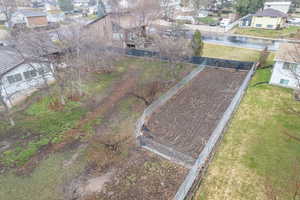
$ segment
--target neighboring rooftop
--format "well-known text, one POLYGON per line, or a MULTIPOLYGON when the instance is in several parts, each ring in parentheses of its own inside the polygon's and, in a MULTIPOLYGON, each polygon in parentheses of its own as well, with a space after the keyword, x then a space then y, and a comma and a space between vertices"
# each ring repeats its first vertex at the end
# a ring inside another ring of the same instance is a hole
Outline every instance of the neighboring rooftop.
POLYGON ((37 17, 46 16, 46 13, 43 12, 39 10, 27 9, 21 9, 23 10, 19 10, 17 11, 27 17, 37 17))
POLYGON ((8 47, 0 47, 0 76, 6 73, 23 62, 24 61, 22 57, 13 49, 8 47))
POLYGON ((284 1, 280 2, 265 2, 266 5, 291 5, 291 2, 287 1, 284 1))
POLYGON ((258 11, 255 15, 254 13, 254 16, 261 17, 287 17, 287 14, 284 13, 278 10, 273 9, 269 8, 270 9, 266 9, 262 11, 258 11))
POLYGON ((288 62, 293 63, 300 63, 300 44, 288 43, 282 43, 279 48, 279 49, 276 54, 275 60, 280 61, 288 62))

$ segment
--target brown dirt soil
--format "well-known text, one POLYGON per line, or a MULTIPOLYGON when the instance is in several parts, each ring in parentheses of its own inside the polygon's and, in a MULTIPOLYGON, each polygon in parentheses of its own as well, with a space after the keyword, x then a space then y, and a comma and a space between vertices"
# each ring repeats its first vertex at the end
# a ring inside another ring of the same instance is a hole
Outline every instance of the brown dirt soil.
POLYGON ((143 150, 131 152, 129 159, 121 163, 117 166, 112 180, 106 185, 105 190, 94 199, 109 200, 119 200, 123 199, 138 200, 165 200, 172 199, 184 178, 187 173, 186 169, 161 158, 158 156, 143 150))
POLYGON ((157 142, 171 146, 180 152, 185 153, 195 158, 199 155, 209 137, 224 113, 245 77, 247 72, 245 71, 236 71, 225 69, 206 68, 187 86, 171 99, 156 112, 151 117, 148 122, 147 126, 157 142))

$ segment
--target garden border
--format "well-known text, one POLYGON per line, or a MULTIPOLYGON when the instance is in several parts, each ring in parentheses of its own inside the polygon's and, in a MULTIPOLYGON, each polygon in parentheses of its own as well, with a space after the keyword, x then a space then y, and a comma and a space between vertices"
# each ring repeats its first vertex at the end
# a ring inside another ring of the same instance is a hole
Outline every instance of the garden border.
POLYGON ((215 147, 218 142, 222 137, 225 130, 232 116, 238 107, 245 93, 251 79, 256 70, 257 65, 253 64, 252 68, 251 68, 241 86, 228 107, 224 113, 221 119, 213 132, 209 140, 202 151, 199 155, 194 165, 190 170, 188 174, 183 182, 179 188, 173 200, 184 200, 188 194, 192 187, 195 181, 199 176, 200 172, 205 169, 208 165, 212 154, 215 147))

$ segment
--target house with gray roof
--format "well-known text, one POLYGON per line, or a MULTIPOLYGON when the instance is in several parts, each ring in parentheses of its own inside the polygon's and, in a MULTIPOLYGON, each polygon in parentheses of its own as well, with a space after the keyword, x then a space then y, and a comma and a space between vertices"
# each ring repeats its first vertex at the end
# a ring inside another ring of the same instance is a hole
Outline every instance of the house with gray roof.
POLYGON ((52 66, 48 64, 44 63, 45 64, 31 62, 27 62, 18 52, 13 49, 9 47, 0 47, 0 90, 1 96, 8 107, 16 104, 30 94, 38 89, 46 83, 46 81, 49 83, 55 81, 52 73, 52 66))
POLYGON ((269 9, 264 9, 266 10, 259 11, 252 16, 251 25, 251 27, 257 28, 268 29, 280 29, 284 27, 286 23, 288 15, 287 14, 275 9, 267 8, 269 9))

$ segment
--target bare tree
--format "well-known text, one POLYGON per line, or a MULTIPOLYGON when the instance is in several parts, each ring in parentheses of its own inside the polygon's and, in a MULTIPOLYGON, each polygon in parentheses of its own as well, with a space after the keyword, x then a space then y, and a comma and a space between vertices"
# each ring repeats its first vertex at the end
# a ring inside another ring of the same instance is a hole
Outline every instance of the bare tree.
MULTIPOLYGON (((0 94, 0 103, 3 107, 4 110, 3 111, 4 118, 6 118, 9 122, 11 126, 15 126, 15 122, 12 116, 11 115, 10 109, 8 104, 7 101, 7 100, 4 95, 3 95, 5 91, 4 90, 3 85, 4 84, 0 83, 1 87, 0 94)), ((2 77, 0 77, 0 80, 2 80, 2 77)))
POLYGON ((6 18, 8 25, 9 29, 13 28, 12 27, 12 16, 14 12, 15 12, 17 7, 16 2, 15 0, 0 0, 0 10, 1 8, 6 18))
POLYGON ((211 0, 191 0, 191 3, 193 7, 196 11, 199 11, 201 8, 204 9, 208 8, 211 2, 211 0))
POLYGON ((183 37, 173 36, 168 37, 160 35, 155 35, 154 38, 154 43, 160 54, 161 59, 165 60, 169 63, 170 69, 174 78, 175 78, 176 74, 176 66, 181 63, 187 59, 193 54, 190 42, 183 37))

